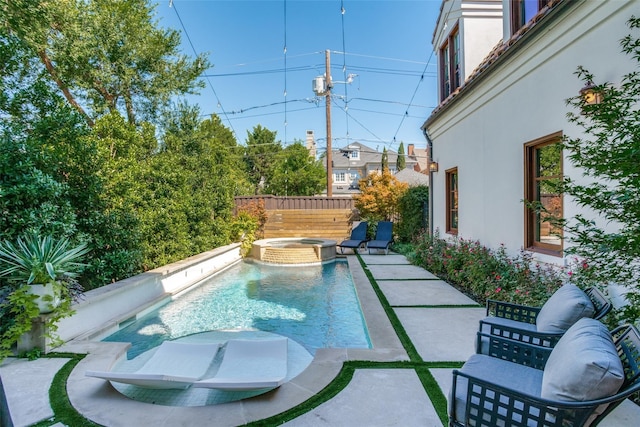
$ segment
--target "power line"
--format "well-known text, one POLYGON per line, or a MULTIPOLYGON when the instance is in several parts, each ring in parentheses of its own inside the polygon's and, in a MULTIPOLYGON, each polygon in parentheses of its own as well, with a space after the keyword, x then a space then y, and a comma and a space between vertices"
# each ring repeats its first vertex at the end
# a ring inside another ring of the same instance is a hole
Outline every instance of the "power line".
POLYGON ((375 138, 377 138, 380 142, 384 141, 364 125, 356 119, 345 109, 336 103, 337 106, 344 111, 346 115, 347 115, 359 125, 367 132, 375 138))
POLYGON ((208 74, 203 74, 202 77, 231 77, 238 76, 255 75, 259 75, 281 73, 285 73, 293 71, 302 71, 315 70, 319 65, 297 66, 299 67, 286 68, 285 64, 285 68, 271 69, 259 70, 242 72, 230 73, 208 74))
MULTIPOLYGON (((347 140, 349 137, 349 115, 346 113, 348 109, 348 84, 346 61, 346 55, 343 55, 343 64, 342 69, 344 82, 344 90, 345 118, 346 132, 347 140)), ((341 0, 341 16, 342 38, 342 48, 346 53, 345 30, 345 21, 344 17, 346 11, 344 7, 344 1, 341 0)))
MULTIPOLYGON (((316 55, 323 52, 314 52, 295 55, 290 55, 288 51, 288 7, 287 0, 283 0, 282 10, 283 16, 283 57, 234 64, 238 68, 278 60, 282 60, 283 68, 278 68, 217 74, 202 74, 213 93, 224 118, 235 136, 236 132, 231 123, 235 119, 266 116, 277 114, 284 114, 284 140, 288 139, 287 131, 289 118, 289 113, 318 108, 314 107, 290 110, 289 102, 317 102, 317 100, 303 99, 290 100, 288 97, 290 72, 305 72, 321 68, 322 64, 311 63, 306 65, 291 67, 289 61, 293 58, 316 55), (223 108, 211 80, 213 78, 274 74, 283 73, 284 101, 280 102, 267 103, 229 111, 223 108), (280 105, 284 106, 277 112, 273 112, 249 115, 248 112, 280 105)), ((347 72, 360 71, 364 73, 373 73, 411 77, 419 77, 416 87, 408 103, 390 100, 371 98, 351 98, 346 83, 340 108, 345 112, 346 140, 351 139, 351 119, 380 142, 384 141, 376 135, 353 116, 350 111, 358 111, 401 117, 400 122, 391 140, 387 140, 385 144, 389 146, 394 143, 406 119, 416 117, 408 115, 411 107, 426 108, 432 108, 422 105, 415 104, 417 93, 424 79, 437 76, 436 72, 428 71, 430 66, 435 65, 431 62, 434 54, 432 51, 427 62, 383 56, 367 55, 347 52, 346 41, 347 22, 346 17, 345 1, 341 0, 341 9, 342 51, 333 51, 334 54, 343 54, 342 64, 336 60, 335 67, 342 65, 342 74, 347 82, 350 78, 347 72), (422 72, 410 69, 410 65, 399 67, 377 67, 352 65, 353 58, 365 58, 409 64, 418 64, 423 65, 422 72), (404 114, 375 111, 364 109, 353 108, 352 101, 374 102, 392 105, 400 105, 404 107, 404 114)), ((174 6, 175 13, 192 50, 197 53, 180 15, 174 6)), ((331 99, 334 104, 337 99, 331 99)), ((393 129, 391 123, 389 131, 393 129)))
MULTIPOLYGON (((382 103, 397 104, 395 105, 411 106, 412 104, 403 103, 398 101, 384 100, 380 99, 368 98, 358 97, 354 97, 356 98, 351 98, 350 102, 353 101, 357 100, 382 103)), ((422 105, 415 105, 413 106, 424 108, 429 108, 429 107, 422 105)))
POLYGON ((433 51, 431 51, 429 58, 425 66, 422 74, 420 78, 412 95, 407 108, 393 137, 393 142, 396 142, 396 137, 398 134, 406 117, 409 115, 408 111, 412 104, 420 85, 424 80, 425 73, 433 55, 433 51))
MULTIPOLYGON (((172 7, 176 15, 186 37, 190 46, 194 53, 197 59, 198 54, 193 44, 184 24, 178 12, 177 7, 173 4, 173 0, 170 0, 169 7, 172 7)), ((221 109, 225 118, 228 122, 228 118, 224 109, 212 84, 208 77, 206 79, 215 97, 217 102, 221 109)), ((236 134, 235 130, 229 121, 229 125, 233 134, 236 134)))
POLYGON ((284 96, 285 100, 284 109, 284 136, 285 142, 287 139, 287 101, 287 40, 287 1, 285 0, 283 1, 284 17, 284 50, 283 54, 284 64, 284 96))

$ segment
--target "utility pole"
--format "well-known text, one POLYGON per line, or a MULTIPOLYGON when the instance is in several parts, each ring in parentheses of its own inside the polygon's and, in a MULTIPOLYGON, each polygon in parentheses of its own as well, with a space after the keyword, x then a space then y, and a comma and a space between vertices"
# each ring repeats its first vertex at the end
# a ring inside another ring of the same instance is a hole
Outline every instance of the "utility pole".
POLYGON ((326 71, 325 70, 326 86, 325 94, 326 110, 326 134, 327 146, 326 150, 327 170, 327 197, 332 197, 332 161, 331 116, 331 92, 332 86, 330 70, 330 50, 326 49, 325 53, 326 71))

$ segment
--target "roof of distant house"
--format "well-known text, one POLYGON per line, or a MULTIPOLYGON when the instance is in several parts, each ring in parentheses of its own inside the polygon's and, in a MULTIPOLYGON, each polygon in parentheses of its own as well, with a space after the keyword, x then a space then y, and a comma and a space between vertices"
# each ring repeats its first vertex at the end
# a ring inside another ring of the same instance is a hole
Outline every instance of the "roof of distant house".
POLYGON ((410 187, 421 186, 429 186, 429 176, 423 173, 415 171, 413 168, 405 168, 394 175, 399 181, 407 183, 410 187))

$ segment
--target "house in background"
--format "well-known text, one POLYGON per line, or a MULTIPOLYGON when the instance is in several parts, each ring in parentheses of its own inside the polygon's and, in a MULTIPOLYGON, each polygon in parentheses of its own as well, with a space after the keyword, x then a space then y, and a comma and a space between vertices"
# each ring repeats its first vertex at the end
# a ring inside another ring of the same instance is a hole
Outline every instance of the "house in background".
POLYGON ((428 173, 428 163, 427 152, 426 148, 418 148, 413 144, 408 144, 407 147, 407 154, 406 152, 407 159, 410 159, 416 163, 412 162, 413 166, 413 170, 417 172, 428 173))
POLYGON ((621 52, 620 40, 632 31, 626 25, 629 18, 640 11, 640 1, 538 0, 503 0, 499 1, 443 0, 433 39, 434 49, 438 57, 439 104, 422 126, 436 171, 431 172, 431 230, 439 230, 441 237, 456 236, 476 240, 494 249, 502 244, 513 254, 524 248, 533 252, 539 261, 566 265, 565 250, 568 244, 545 218, 526 208, 523 200, 539 201, 550 210, 569 218, 584 211, 568 198, 548 190, 545 183, 565 175, 580 180, 583 176, 566 158, 558 143, 563 135, 583 137, 582 129, 568 122, 566 115, 569 111, 566 100, 579 95, 584 83, 574 74, 580 65, 595 75, 598 84, 607 81, 617 85, 623 75, 636 69, 637 64, 621 52))
MULTIPOLYGON (((378 151, 358 142, 354 142, 344 147, 333 151, 332 154, 333 163, 332 190, 334 194, 352 194, 359 191, 358 186, 359 180, 374 172, 378 172, 382 170, 382 152, 378 151)), ((388 166, 392 174, 398 172, 396 168, 398 153, 392 150, 387 150, 388 166)), ((418 165, 418 161, 415 157, 410 157, 405 154, 405 167, 413 169, 418 165)))

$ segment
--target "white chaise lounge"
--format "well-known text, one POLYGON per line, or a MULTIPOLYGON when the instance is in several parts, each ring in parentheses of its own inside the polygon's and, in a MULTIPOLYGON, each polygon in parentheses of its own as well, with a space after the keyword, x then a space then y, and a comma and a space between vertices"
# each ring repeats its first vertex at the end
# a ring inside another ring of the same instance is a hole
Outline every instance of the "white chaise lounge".
POLYGON ((101 378, 109 381, 135 385, 141 387, 157 389, 185 389, 204 377, 221 346, 217 343, 213 344, 191 343, 168 341, 164 341, 152 356, 141 368, 134 372, 94 371, 86 371, 85 376, 101 378))
POLYGON ((275 388, 283 384, 287 374, 288 338, 283 338, 250 340, 242 339, 232 339, 227 342, 225 352, 220 367, 214 377, 194 382, 193 388, 210 388, 222 390, 235 391, 257 390, 267 388, 275 388))

